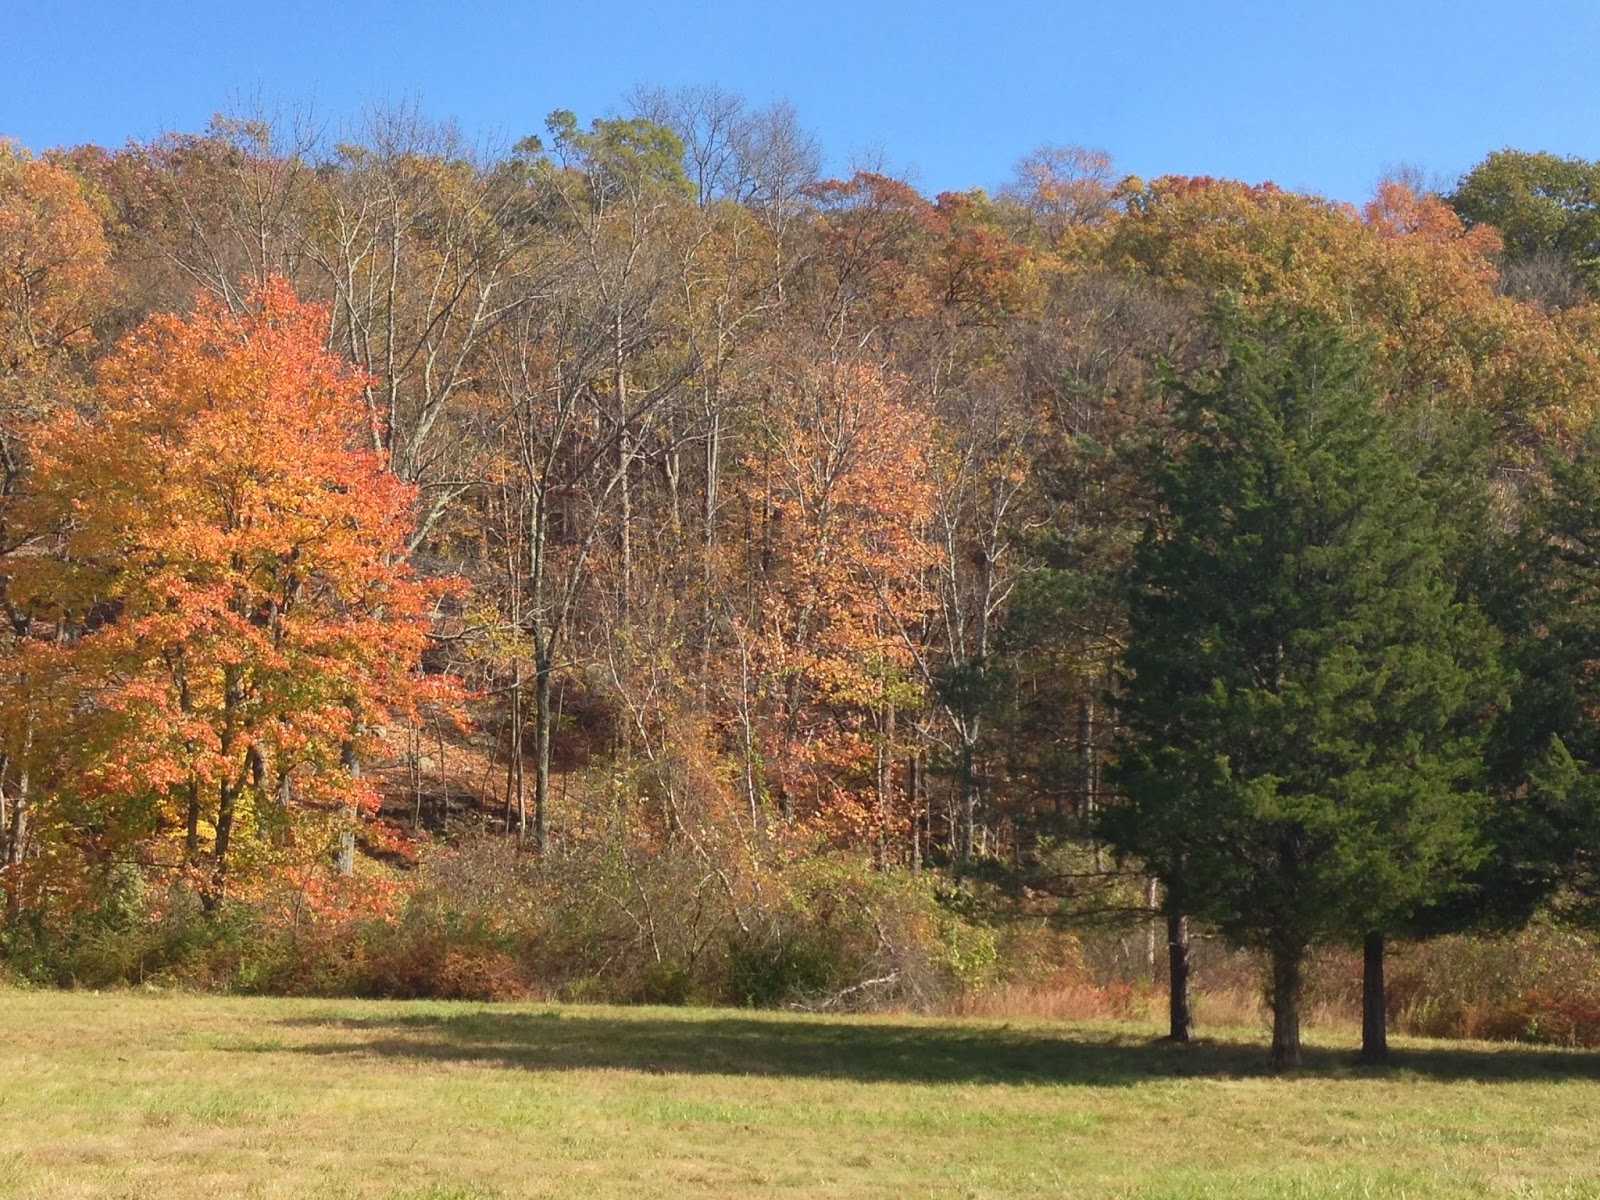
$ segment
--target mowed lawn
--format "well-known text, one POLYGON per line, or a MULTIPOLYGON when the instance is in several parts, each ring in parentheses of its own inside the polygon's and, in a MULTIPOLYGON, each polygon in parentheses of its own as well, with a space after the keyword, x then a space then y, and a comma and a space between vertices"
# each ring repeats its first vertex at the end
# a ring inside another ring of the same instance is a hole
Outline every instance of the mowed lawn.
POLYGON ((1354 1068, 1348 1043, 1318 1042, 1303 1073, 1283 1080, 1264 1073, 1260 1032, 1246 1030, 1187 1051, 1151 1043, 1152 1029, 881 1017, 833 1018, 728 1011, 288 1000, 0 991, 0 1197, 648 1197, 1339 1197, 1600 1196, 1600 1057, 1589 1053, 1401 1041, 1402 1067, 1387 1075, 1354 1068))

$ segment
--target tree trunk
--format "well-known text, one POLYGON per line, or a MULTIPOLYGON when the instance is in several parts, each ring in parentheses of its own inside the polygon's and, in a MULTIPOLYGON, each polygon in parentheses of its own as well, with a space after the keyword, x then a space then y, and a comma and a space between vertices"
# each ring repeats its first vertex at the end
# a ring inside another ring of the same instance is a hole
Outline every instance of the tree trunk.
POLYGON ((419 832, 422 827, 423 792, 422 757, 422 741, 423 731, 413 717, 408 723, 410 736, 412 785, 414 791, 413 832, 419 832))
POLYGON ((535 753, 534 844, 540 855, 546 850, 548 841, 551 756, 551 733, 554 716, 551 707, 551 679, 554 667, 542 654, 536 662, 534 699, 535 753))
POLYGON ((1304 946, 1293 943, 1280 943, 1273 946, 1271 956, 1272 984, 1270 997, 1273 1016, 1273 1032, 1268 1064, 1275 1070, 1282 1071, 1298 1069, 1302 1061, 1299 1010, 1299 1004, 1303 981, 1304 946))
POLYGON ((891 701, 884 712, 881 736, 877 747, 875 781, 876 824, 875 845, 875 868, 880 871, 887 870, 890 826, 893 813, 892 795, 893 785, 893 750, 895 735, 895 708, 891 701))
POLYGON ((705 443, 704 469, 705 473, 702 514, 701 643, 700 683, 702 704, 707 704, 707 693, 712 675, 711 662, 714 650, 714 622, 713 603, 716 575, 716 525, 720 472, 722 415, 720 405, 711 401, 709 387, 706 408, 711 417, 705 443))
POLYGON ((1159 886, 1158 881, 1153 875, 1146 879, 1146 905, 1149 912, 1145 925, 1146 942, 1145 949, 1145 961, 1146 977, 1154 984, 1156 974, 1158 908, 1159 886))
MULTIPOLYGON (((30 792, 30 774, 29 765, 34 737, 33 733, 34 725, 31 709, 26 712, 23 749, 18 768, 17 782, 11 800, 11 809, 6 833, 5 866, 17 867, 25 858, 28 835, 30 792)), ((14 892, 12 899, 17 899, 14 892)))
POLYGON ((1190 1000, 1190 943, 1187 917, 1182 915, 1169 915, 1166 920, 1169 975, 1169 1041, 1182 1044, 1191 1044, 1195 1036, 1193 1016, 1190 1000))
POLYGON ((633 570, 633 554, 631 532, 633 513, 631 478, 633 454, 632 436, 629 426, 628 397, 628 383, 622 311, 619 306, 615 316, 614 335, 615 398, 617 406, 618 436, 618 473, 620 520, 619 556, 621 569, 620 624, 624 629, 631 623, 631 601, 633 570))
POLYGON ((527 828, 524 776, 524 719, 522 705, 522 669, 519 661, 514 667, 514 677, 509 697, 508 764, 507 791, 505 811, 505 831, 509 834, 515 831, 519 846, 526 840, 527 828))
POLYGON ((1363 1010, 1361 1062, 1370 1065, 1383 1065, 1389 1061, 1386 1031, 1386 991, 1384 975, 1385 959, 1385 936, 1381 931, 1368 932, 1364 940, 1363 1010))
POLYGON ((963 744, 961 756, 961 778, 960 823, 958 838, 958 862, 964 866, 970 863, 975 849, 975 814, 977 806, 978 791, 974 748, 969 744, 963 744))
POLYGON ((12 796, 11 810, 7 835, 5 862, 7 866, 18 866, 24 859, 28 832, 29 773, 25 766, 19 773, 16 787, 12 796))
POLYGON ((913 874, 920 874, 923 865, 922 842, 923 835, 922 786, 919 755, 914 750, 907 762, 908 790, 911 811, 910 828, 910 864, 913 874))
POLYGON ((215 911, 225 898, 227 879, 227 865, 232 831, 235 818, 238 790, 232 782, 226 780, 219 785, 219 802, 213 851, 213 868, 210 892, 203 899, 203 905, 207 911, 215 911))
MULTIPOLYGON (((214 911, 225 900, 228 858, 240 787, 231 779, 225 778, 218 784, 218 805, 213 846, 211 887, 202 902, 207 911, 214 911)), ((238 740, 237 715, 243 704, 244 696, 242 667, 229 666, 224 669, 223 689, 224 719, 220 750, 223 762, 231 769, 238 740)))
POLYGON ((1080 793, 1079 814, 1088 827, 1092 828, 1097 806, 1094 746, 1096 714, 1093 693, 1083 696, 1080 703, 1079 724, 1079 761, 1080 793))
MULTIPOLYGON (((188 787, 185 846, 186 862, 191 868, 200 862, 199 824, 201 813, 201 788, 198 776, 191 773, 188 787)), ((192 696, 186 671, 179 674, 179 710, 189 716, 193 711, 192 696)), ((185 741, 185 751, 192 763, 195 756, 195 743, 191 739, 185 741)))
MULTIPOLYGON (((352 802, 347 808, 345 827, 341 830, 339 845, 335 860, 336 872, 341 876, 353 876, 355 867, 356 827, 358 816, 356 805, 352 802)), ((343 768, 351 779, 359 779, 361 771, 355 738, 353 733, 343 744, 341 756, 343 768)))
MULTIPOLYGON (((13 794, 7 832, 4 865, 11 868, 19 867, 26 855, 26 845, 28 837, 29 771, 25 762, 19 771, 15 790, 13 794)), ((13 880, 5 895, 5 909, 8 920, 15 920, 21 913, 23 902, 20 880, 13 880)), ((26 744, 31 748, 32 732, 30 721, 26 744)))

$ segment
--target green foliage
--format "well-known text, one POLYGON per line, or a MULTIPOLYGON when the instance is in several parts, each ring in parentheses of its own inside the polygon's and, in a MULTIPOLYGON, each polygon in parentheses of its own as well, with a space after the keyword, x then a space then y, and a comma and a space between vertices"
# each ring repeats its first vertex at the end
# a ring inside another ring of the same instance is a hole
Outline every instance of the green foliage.
POLYGON ((866 1007, 892 999, 926 1003, 965 988, 981 986, 996 976, 998 957, 995 930, 960 913, 943 898, 938 876, 874 870, 865 860, 841 855, 796 862, 783 877, 783 901, 767 911, 761 924, 732 938, 723 997, 734 1003, 760 1007, 792 1002, 801 1006, 866 1007))
MULTIPOLYGON (((588 182, 591 198, 598 204, 628 199, 636 201, 663 198, 692 201, 696 192, 685 170, 683 140, 669 127, 641 118, 594 119, 588 130, 582 129, 571 110, 555 110, 545 122, 551 145, 549 163, 580 173, 588 182)), ((536 161, 546 148, 540 138, 526 138, 516 148, 525 159, 536 161)))
POLYGON ((1459 601, 1439 550, 1438 513, 1394 447, 1389 424, 1379 415, 1367 358, 1324 322, 1306 315, 1279 315, 1253 325, 1225 316, 1228 363, 1214 386, 1176 388, 1181 446, 1155 455, 1147 471, 1160 504, 1135 556, 1116 782, 1128 802, 1106 811, 1103 832, 1122 854, 1139 858, 1165 881, 1170 906, 1213 921, 1237 944, 1291 950, 1393 924, 1452 889, 1481 856, 1477 712, 1493 698, 1496 675, 1492 639, 1478 611, 1459 601))
POLYGON ((1593 922, 1600 914, 1600 744, 1600 564, 1600 430, 1591 429, 1569 458, 1551 459, 1546 486, 1531 499, 1520 532, 1500 568, 1502 591, 1494 597, 1496 614, 1510 640, 1509 658, 1516 671, 1513 703, 1496 728, 1492 760, 1499 783, 1508 796, 1497 829, 1497 885, 1528 909, 1559 889, 1559 905, 1574 915, 1593 922))
POLYGON ((1547 153, 1532 153, 1508 149, 1493 152, 1463 177, 1449 202, 1466 223, 1493 225, 1504 238, 1506 257, 1514 263, 1552 254, 1571 264, 1592 289, 1600 279, 1600 163, 1575 157, 1563 158, 1547 153))
POLYGON ((390 918, 360 913, 268 918, 267 911, 290 912, 292 897, 269 897, 259 908, 233 902, 209 913, 187 888, 155 896, 136 864, 113 866, 97 891, 99 903, 64 920, 15 920, 4 928, 0 955, 17 981, 72 987, 147 985, 289 995, 502 1000, 557 994, 570 999, 676 1004, 714 1002, 761 1007, 788 1005, 861 1008, 893 1001, 929 1004, 988 982, 1002 970, 994 930, 941 902, 938 875, 876 870, 859 856, 822 854, 772 869, 762 881, 761 902, 736 914, 723 891, 704 889, 687 909, 680 900, 706 879, 702 862, 682 844, 642 855, 615 840, 539 863, 505 839, 487 838, 433 851, 423 863, 404 907, 390 918))
POLYGON ((796 997, 819 995, 836 988, 843 964, 832 960, 822 939, 800 935, 736 939, 730 947, 726 965, 725 998, 730 1002, 749 1007, 770 1008, 796 997))
POLYGON ((62 987, 97 988, 131 985, 187 986, 230 989, 246 984, 252 965, 271 952, 258 914, 245 906, 229 905, 214 913, 205 912, 197 894, 180 886, 163 896, 154 896, 137 866, 123 862, 108 870, 99 905, 56 921, 39 912, 8 924, 0 934, 0 956, 13 979, 62 987))

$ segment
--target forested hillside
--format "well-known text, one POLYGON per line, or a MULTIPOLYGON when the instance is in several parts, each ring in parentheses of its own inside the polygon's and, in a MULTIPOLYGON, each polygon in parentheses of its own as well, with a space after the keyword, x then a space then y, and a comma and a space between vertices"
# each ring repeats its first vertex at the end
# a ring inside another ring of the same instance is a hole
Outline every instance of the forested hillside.
POLYGON ((615 119, 551 113, 539 135, 489 154, 409 109, 376 112, 334 133, 243 116, 122 148, 0 149, 0 883, 0 961, 15 978, 78 984, 163 980, 248 990, 487 996, 527 994, 845 1006, 928 1002, 997 983, 1076 978, 1086 929, 1128 917, 1166 930, 1180 1037, 1191 927, 1260 954, 1270 968, 1277 1062, 1294 1064, 1306 963, 1321 946, 1366 947, 1368 1054, 1382 1056, 1384 940, 1517 930, 1531 918, 1585 921, 1596 892, 1600 534, 1600 318, 1592 163, 1498 150, 1444 195, 1392 178, 1362 207, 1230 179, 1126 177, 1099 151, 1041 146, 1003 189, 926 195, 881 173, 819 179, 821 154, 792 111, 704 88, 638 92, 615 119))

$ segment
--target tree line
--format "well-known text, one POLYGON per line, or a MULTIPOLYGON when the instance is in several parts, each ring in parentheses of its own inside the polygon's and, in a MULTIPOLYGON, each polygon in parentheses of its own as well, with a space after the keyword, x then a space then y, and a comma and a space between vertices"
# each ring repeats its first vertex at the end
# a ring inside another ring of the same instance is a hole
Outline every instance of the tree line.
POLYGON ((719 894, 744 929, 762 906, 759 864, 849 855, 1038 913, 1130 871, 1168 920, 1175 1036, 1186 1037, 1187 922, 1198 921, 1267 956, 1276 1063, 1295 1064, 1304 955, 1329 941, 1366 946, 1369 1056, 1383 1056, 1383 940, 1519 924, 1541 906, 1584 910, 1593 816, 1592 428, 1600 352, 1589 163, 1503 150, 1443 195, 1398 172, 1362 207, 1229 179, 1126 177, 1099 151, 1042 146, 1002 189, 925 195, 879 172, 822 180, 819 149, 790 110, 698 88, 638 91, 618 118, 551 114, 541 135, 489 154, 412 110, 374 112, 334 136, 290 117, 242 117, 116 149, 0 150, 0 516, 5 642, 0 661, 0 850, 8 937, 102 902, 108 879, 131 868, 218 911, 293 879, 301 894, 392 895, 453 748, 481 765, 471 801, 532 856, 572 855, 603 827, 619 855, 679 852, 702 868, 691 897, 719 894))

